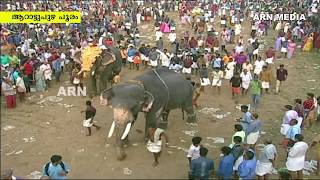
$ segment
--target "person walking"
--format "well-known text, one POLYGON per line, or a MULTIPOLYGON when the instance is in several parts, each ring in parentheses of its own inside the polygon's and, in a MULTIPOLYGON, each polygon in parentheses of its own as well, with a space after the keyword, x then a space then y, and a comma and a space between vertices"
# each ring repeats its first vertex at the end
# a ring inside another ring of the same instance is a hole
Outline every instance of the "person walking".
POLYGON ((88 133, 87 136, 91 136, 91 128, 92 126, 96 127, 96 130, 99 130, 100 128, 100 127, 94 124, 93 120, 96 114, 96 109, 92 106, 91 101, 86 101, 86 105, 87 107, 85 111, 81 111, 81 113, 85 112, 85 120, 83 122, 83 126, 87 128, 88 129, 88 133))
POLYGON ((288 74, 288 72, 285 68, 284 70, 284 66, 285 65, 281 64, 280 65, 276 72, 276 93, 277 95, 280 91, 280 89, 283 83, 287 78, 288 74))
POLYGON ((253 81, 251 81, 249 87, 251 91, 252 105, 253 108, 258 108, 258 106, 260 102, 261 91, 262 85, 258 78, 259 77, 255 74, 253 78, 253 81))
POLYGON ((256 170, 255 170, 257 177, 258 175, 258 180, 262 180, 263 179, 265 180, 269 179, 269 174, 271 174, 273 169, 275 168, 275 160, 277 156, 277 150, 275 146, 275 145, 272 144, 272 140, 270 138, 266 140, 265 139, 264 145, 265 143, 265 146, 261 152, 257 162, 256 170))
POLYGON ((161 153, 162 144, 162 140, 165 139, 166 143, 166 146, 170 145, 169 144, 169 139, 167 135, 163 129, 159 128, 149 128, 148 130, 148 134, 149 140, 147 144, 147 147, 148 151, 153 153, 154 157, 154 161, 153 166, 157 166, 159 164, 158 159, 160 157, 161 153))

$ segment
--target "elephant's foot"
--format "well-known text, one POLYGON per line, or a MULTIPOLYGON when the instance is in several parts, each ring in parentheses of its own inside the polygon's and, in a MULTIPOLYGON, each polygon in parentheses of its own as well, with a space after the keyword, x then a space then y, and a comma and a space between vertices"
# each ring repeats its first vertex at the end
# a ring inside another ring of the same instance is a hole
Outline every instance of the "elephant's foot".
POLYGON ((117 157, 117 160, 120 161, 124 160, 125 159, 127 155, 126 154, 122 154, 122 155, 117 157))
POLYGON ((196 114, 194 113, 190 114, 187 114, 187 123, 196 123, 196 114))

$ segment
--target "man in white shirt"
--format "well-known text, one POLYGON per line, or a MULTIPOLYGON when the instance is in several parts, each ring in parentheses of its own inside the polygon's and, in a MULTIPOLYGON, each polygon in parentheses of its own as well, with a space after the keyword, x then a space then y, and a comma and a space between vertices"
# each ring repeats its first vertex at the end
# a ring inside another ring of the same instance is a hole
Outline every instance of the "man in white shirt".
POLYGON ((250 83, 252 79, 252 77, 251 73, 246 70, 248 69, 243 69, 243 73, 242 71, 240 75, 242 81, 242 85, 241 83, 242 89, 242 95, 246 95, 248 91, 250 83))
POLYGON ((285 115, 284 115, 282 120, 283 122, 282 121, 282 126, 280 131, 284 136, 286 135, 288 130, 290 127, 290 121, 293 119, 298 119, 298 114, 294 109, 293 111, 293 107, 290 105, 285 105, 285 109, 286 109, 285 115))
POLYGON ((286 166, 290 173, 292 179, 303 179, 303 173, 302 173, 304 166, 305 162, 305 158, 308 147, 308 144, 304 142, 303 141, 304 137, 300 134, 296 134, 295 137, 295 141, 296 141, 293 147, 289 150, 287 159, 286 166))
POLYGON ((176 41, 176 33, 173 31, 171 31, 168 37, 170 42, 173 43, 176 41))
POLYGON ((192 144, 189 149, 188 152, 187 157, 189 161, 189 165, 191 165, 191 161, 200 157, 200 152, 201 142, 202 138, 197 136, 192 138, 192 144))
POLYGON ((261 70, 262 71, 264 64, 265 66, 265 60, 264 62, 260 56, 259 56, 257 60, 255 61, 254 66, 255 66, 254 70, 254 74, 259 75, 260 75, 261 70))
POLYGON ((162 33, 159 28, 156 32, 155 37, 156 35, 156 40, 157 42, 160 38, 161 37, 164 35, 162 33))
POLYGON ((242 43, 238 43, 238 44, 235 48, 236 53, 241 54, 239 53, 244 52, 244 45, 243 47, 242 43))

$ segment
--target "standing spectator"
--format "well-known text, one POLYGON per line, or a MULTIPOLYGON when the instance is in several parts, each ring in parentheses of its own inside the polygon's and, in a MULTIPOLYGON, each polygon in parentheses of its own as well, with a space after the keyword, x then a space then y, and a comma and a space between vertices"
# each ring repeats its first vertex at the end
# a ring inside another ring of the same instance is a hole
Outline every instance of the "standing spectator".
POLYGON ((242 126, 244 131, 246 132, 249 126, 249 125, 251 122, 252 115, 250 111, 249 112, 249 107, 246 105, 242 105, 241 107, 241 111, 243 114, 242 118, 238 119, 235 119, 242 124, 240 125, 242 126))
POLYGON ((273 64, 273 61, 275 57, 275 52, 273 48, 274 47, 270 47, 266 52, 265 55, 266 53, 266 63, 271 64, 273 64))
MULTIPOLYGON (((269 91, 268 91, 270 87, 271 77, 271 72, 268 68, 267 66, 263 66, 263 69, 260 74, 260 79, 262 83, 261 82, 262 88, 263 89, 265 89, 266 94, 269 94, 269 91)), ((262 90, 261 93, 262 95, 262 90)))
POLYGON ((31 63, 31 62, 29 59, 24 65, 24 72, 32 82, 33 79, 33 69, 31 63))
POLYGON ((256 61, 255 60, 254 67, 254 74, 259 75, 260 75, 261 70, 262 71, 264 64, 265 66, 265 61, 262 60, 261 56, 260 55, 256 61))
POLYGON ((25 101, 26 89, 26 87, 22 77, 19 74, 16 80, 16 84, 17 94, 18 92, 20 102, 21 102, 25 101))
POLYGON ((258 77, 259 76, 255 75, 254 74, 253 81, 251 81, 249 87, 251 91, 252 103, 252 107, 254 108, 258 108, 258 104, 260 103, 261 90, 262 86, 260 80, 259 82, 258 77))
POLYGON ((83 122, 83 126, 87 128, 88 130, 88 132, 87 136, 91 136, 91 126, 94 126, 98 131, 100 128, 100 127, 94 124, 94 118, 96 114, 96 109, 92 106, 91 101, 86 101, 86 105, 87 107, 85 111, 81 111, 81 113, 85 112, 85 120, 83 122))
POLYGON ((298 114, 294 109, 293 111, 293 107, 290 105, 285 105, 284 107, 286 111, 285 114, 282 119, 282 124, 280 132, 285 136, 286 135, 289 128, 290 128, 290 124, 291 120, 296 119, 298 118, 298 114))
POLYGON ((127 57, 128 59, 127 51, 124 47, 120 47, 120 52, 122 60, 123 67, 127 66, 126 65, 127 57))
POLYGON ((164 131, 163 129, 157 128, 149 128, 148 131, 149 140, 147 144, 147 147, 148 151, 152 152, 154 156, 154 161, 153 166, 157 166, 159 164, 158 159, 161 153, 162 141, 164 138, 166 142, 166 147, 167 145, 168 147, 169 139, 167 135, 164 131))
POLYGON ((287 49, 288 53, 287 51, 287 58, 290 59, 293 57, 296 47, 296 42, 295 44, 294 40, 288 40, 288 44, 287 47, 288 45, 287 49))
POLYGON ((206 158, 207 152, 208 154, 208 149, 204 147, 201 147, 200 150, 200 157, 194 160, 192 160, 191 165, 191 174, 192 178, 197 179, 208 180, 211 175, 214 171, 214 163, 212 159, 206 158))
POLYGON ((304 101, 303 104, 304 109, 305 113, 305 118, 304 116, 305 122, 309 123, 308 124, 308 127, 311 128, 313 124, 313 121, 317 120, 316 119, 316 111, 317 103, 313 93, 307 93, 307 100, 304 101))
POLYGON ((235 162, 233 167, 234 173, 234 175, 236 175, 238 170, 238 168, 240 164, 243 160, 244 149, 242 144, 241 141, 242 143, 242 138, 238 136, 235 136, 234 139, 235 144, 234 145, 231 150, 231 153, 234 158, 235 162))
POLYGON ((247 69, 243 69, 243 73, 242 71, 240 75, 241 79, 242 95, 243 97, 243 95, 247 95, 247 94, 251 80, 252 80, 252 77, 250 72, 249 70, 249 73, 247 69))
POLYGON ((252 116, 252 120, 249 124, 248 128, 246 132, 246 140, 247 144, 254 148, 256 143, 258 139, 260 134, 261 128, 262 125, 260 120, 259 119, 258 120, 259 116, 257 113, 253 113, 252 116))
POLYGON ((221 158, 218 171, 217 174, 219 178, 220 179, 227 180, 232 178, 233 171, 234 159, 234 158, 231 153, 231 148, 227 146, 225 146, 221 148, 222 155, 221 153, 221 158))
POLYGON ((49 88, 50 88, 50 84, 52 72, 50 64, 46 61, 40 66, 40 71, 43 72, 45 81, 46 83, 46 87, 49 88))
POLYGON ((230 81, 232 88, 232 97, 234 98, 236 94, 238 96, 240 93, 241 89, 241 85, 242 81, 239 73, 237 71, 232 78, 231 77, 230 81))
POLYGON ((289 150, 287 159, 286 166, 290 173, 292 179, 303 179, 303 174, 302 172, 304 167, 305 161, 305 156, 308 148, 308 144, 304 142, 303 141, 304 138, 303 135, 299 134, 298 133, 295 137, 295 143, 291 149, 289 150))
POLYGON ((320 175, 320 134, 318 134, 313 140, 311 144, 311 148, 312 147, 316 146, 316 150, 317 170, 316 174, 319 175, 320 175))
POLYGON ((239 166, 238 171, 238 172, 240 179, 247 180, 255 179, 256 173, 255 175, 256 165, 256 158, 254 152, 250 150, 249 150, 245 152, 243 160, 239 166))
POLYGON ((200 150, 202 138, 197 136, 192 138, 192 144, 189 149, 188 152, 187 157, 188 159, 190 167, 191 165, 192 160, 196 159, 200 157, 200 150))
POLYGON ((235 123, 234 128, 235 133, 233 134, 231 144, 230 143, 229 147, 233 147, 235 143, 234 141, 234 137, 238 136, 242 138, 242 142, 244 142, 246 135, 245 131, 243 131, 243 129, 242 125, 238 124, 236 124, 235 123))
POLYGON ((150 63, 152 68, 156 68, 158 66, 158 62, 160 59, 160 55, 157 51, 156 49, 158 48, 154 47, 153 47, 149 55, 150 63))
POLYGON ((51 158, 51 162, 47 163, 43 168, 42 176, 51 179, 67 179, 67 177, 66 177, 70 170, 69 169, 68 165, 66 164, 62 161, 62 157, 59 155, 53 155, 51 158))
POLYGON ((255 171, 258 177, 258 180, 263 180, 261 179, 267 180, 270 173, 271 175, 272 171, 275 167, 275 160, 277 156, 277 150, 275 146, 275 145, 272 144, 272 140, 270 139, 268 139, 264 141, 265 146, 261 152, 259 158, 257 162, 256 171, 255 171))
POLYGON ((15 87, 10 80, 10 78, 3 78, 3 80, 1 86, 1 93, 2 91, 4 95, 6 100, 7 108, 12 108, 16 107, 16 91, 15 87))
POLYGON ((136 52, 136 53, 133 59, 133 63, 135 64, 137 72, 138 70, 139 72, 139 67, 141 63, 141 58, 139 52, 136 52))
POLYGON ((60 82, 60 78, 62 70, 61 64, 62 60, 62 59, 59 58, 57 59, 56 60, 52 62, 52 64, 54 71, 56 82, 60 82))
POLYGON ((45 91, 46 87, 46 83, 45 78, 43 71, 40 70, 40 68, 39 66, 36 70, 35 76, 36 86, 36 91, 41 91, 41 92, 45 91))
POLYGON ((204 92, 204 87, 208 85, 210 85, 210 81, 208 75, 209 77, 209 73, 207 68, 205 64, 202 64, 202 68, 200 70, 200 75, 201 87, 204 92))
POLYGON ((290 122, 290 126, 287 132, 285 137, 284 144, 283 144, 285 148, 289 147, 290 148, 294 145, 295 139, 295 135, 300 134, 301 134, 301 129, 299 125, 297 120, 296 119, 292 119, 290 122))
POLYGON ((222 71, 217 67, 215 67, 212 73, 212 78, 213 76, 212 82, 212 86, 214 87, 218 87, 218 93, 220 94, 222 84, 222 80, 224 73, 223 75, 223 71, 222 71))
POLYGON ((276 93, 279 93, 280 91, 280 89, 284 81, 287 79, 288 73, 286 69, 284 69, 284 65, 282 64, 280 64, 280 65, 276 72, 276 79, 277 77, 276 84, 276 93))

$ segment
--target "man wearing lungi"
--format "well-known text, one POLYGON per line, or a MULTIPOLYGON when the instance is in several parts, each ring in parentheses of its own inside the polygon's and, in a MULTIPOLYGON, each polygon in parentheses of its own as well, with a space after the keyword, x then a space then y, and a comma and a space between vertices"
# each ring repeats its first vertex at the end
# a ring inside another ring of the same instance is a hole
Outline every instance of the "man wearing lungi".
POLYGON ((96 109, 91 105, 91 101, 86 101, 86 103, 87 109, 85 111, 81 111, 81 113, 85 112, 85 120, 83 120, 83 126, 88 128, 88 132, 87 136, 91 136, 91 128, 92 126, 96 127, 96 130, 99 130, 100 128, 100 127, 94 124, 93 120, 96 113, 96 109))
POLYGON ((261 152, 257 162, 256 170, 255 171, 257 175, 259 180, 262 179, 268 180, 268 175, 271 174, 275 164, 274 165, 277 154, 277 150, 275 146, 275 145, 272 144, 272 140, 270 139, 268 139, 264 142, 265 146, 261 152))
POLYGON ((164 131, 163 129, 159 128, 149 128, 148 130, 148 134, 149 140, 147 144, 147 147, 148 151, 152 152, 154 156, 154 161, 153 166, 157 166, 159 164, 158 159, 161 153, 162 143, 163 138, 164 138, 166 142, 166 146, 170 145, 168 144, 169 140, 167 135, 164 131))

